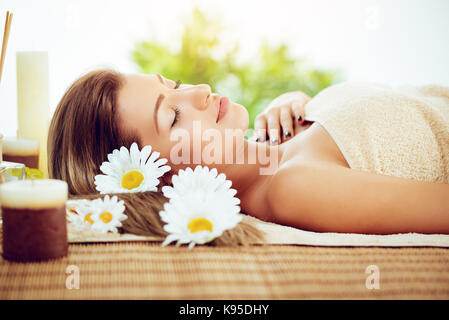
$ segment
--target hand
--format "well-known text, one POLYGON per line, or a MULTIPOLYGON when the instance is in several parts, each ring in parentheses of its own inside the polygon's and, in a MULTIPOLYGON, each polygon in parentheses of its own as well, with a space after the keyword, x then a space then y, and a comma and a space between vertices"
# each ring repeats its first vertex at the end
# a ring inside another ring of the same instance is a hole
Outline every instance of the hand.
POLYGON ((255 134, 251 139, 257 142, 263 142, 268 141, 272 144, 278 144, 286 141, 294 136, 298 131, 297 129, 303 124, 305 116, 304 106, 312 99, 301 91, 296 91, 283 94, 272 101, 264 112, 260 113, 255 119, 255 134))

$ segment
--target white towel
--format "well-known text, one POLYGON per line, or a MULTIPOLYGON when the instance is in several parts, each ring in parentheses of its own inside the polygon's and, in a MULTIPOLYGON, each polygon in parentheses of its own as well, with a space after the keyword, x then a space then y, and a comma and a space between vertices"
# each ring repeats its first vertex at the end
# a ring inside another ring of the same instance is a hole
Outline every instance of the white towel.
POLYGON ((254 217, 246 216, 245 220, 264 233, 266 243, 271 244, 323 246, 361 246, 398 247, 449 247, 449 235, 441 234, 430 234, 408 233, 385 235, 360 234, 350 233, 327 233, 306 231, 295 228, 262 221, 254 217))
MULTIPOLYGON (((266 244, 287 245, 335 246, 371 246, 402 247, 407 246, 418 247, 422 246, 427 247, 449 247, 449 235, 435 234, 421 234, 413 233, 386 235, 372 235, 360 234, 338 233, 323 233, 306 231, 273 223, 263 221, 251 216, 243 215, 244 221, 252 225, 263 232, 266 244)), ((79 230, 69 223, 68 228, 68 238, 70 243, 107 242, 134 241, 141 241, 162 242, 165 238, 150 236, 141 236, 130 234, 104 234, 89 230, 79 230)), ((261 242, 254 242, 255 246, 261 242)))
POLYGON ((348 82, 332 86, 322 91, 305 106, 305 120, 316 121, 326 129, 336 143, 352 169, 424 181, 445 183, 449 183, 449 87, 433 86, 418 87, 406 86, 394 89, 384 85, 362 82, 348 82))

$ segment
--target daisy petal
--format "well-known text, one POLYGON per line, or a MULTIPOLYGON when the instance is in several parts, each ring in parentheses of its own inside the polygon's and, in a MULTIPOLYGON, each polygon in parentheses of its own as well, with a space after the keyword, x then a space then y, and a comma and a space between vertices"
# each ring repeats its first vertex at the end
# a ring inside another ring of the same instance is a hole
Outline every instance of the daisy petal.
POLYGON ((130 149, 130 157, 131 163, 135 165, 139 165, 140 163, 140 152, 138 148, 137 143, 134 142, 131 146, 130 149))
POLYGON ((149 157, 151 153, 152 149, 153 148, 149 145, 143 147, 141 151, 140 156, 141 165, 145 165, 146 164, 149 157))
POLYGON ((150 156, 147 162, 147 164, 150 163, 152 163, 156 161, 156 159, 158 159, 160 155, 160 153, 156 151, 153 151, 153 152, 150 156))
POLYGON ((163 247, 166 246, 174 241, 178 240, 178 237, 175 235, 171 234, 169 235, 168 235, 162 244, 163 247))
POLYGON ((120 154, 120 158, 121 163, 126 163, 126 164, 130 163, 130 158, 129 151, 126 147, 122 146, 119 150, 120 154))

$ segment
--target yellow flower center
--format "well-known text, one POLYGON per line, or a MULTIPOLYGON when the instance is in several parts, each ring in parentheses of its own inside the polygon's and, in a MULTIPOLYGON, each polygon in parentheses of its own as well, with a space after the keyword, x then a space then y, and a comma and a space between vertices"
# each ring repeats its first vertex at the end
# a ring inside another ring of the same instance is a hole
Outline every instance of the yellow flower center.
POLYGON ((190 232, 194 233, 202 231, 212 231, 213 227, 213 224, 208 219, 202 218, 198 218, 191 220, 188 225, 188 228, 190 232))
POLYGON ((113 217, 111 213, 107 211, 105 211, 101 213, 100 218, 104 223, 109 223, 112 219, 113 217))
POLYGON ((129 190, 139 187, 142 182, 144 179, 144 177, 142 173, 136 170, 134 170, 126 173, 123 177, 121 183, 122 187, 129 190))
POLYGON ((85 216, 84 221, 89 223, 91 224, 95 223, 94 222, 91 217, 91 214, 90 213, 85 216))

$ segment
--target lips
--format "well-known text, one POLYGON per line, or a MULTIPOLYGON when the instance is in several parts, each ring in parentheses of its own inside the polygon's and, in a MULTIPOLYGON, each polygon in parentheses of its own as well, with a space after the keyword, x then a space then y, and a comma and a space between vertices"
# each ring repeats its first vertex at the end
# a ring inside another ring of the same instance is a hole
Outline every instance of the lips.
POLYGON ((220 121, 225 115, 227 112, 229 108, 230 104, 230 100, 226 97, 220 97, 217 102, 218 102, 218 113, 216 122, 220 121))

